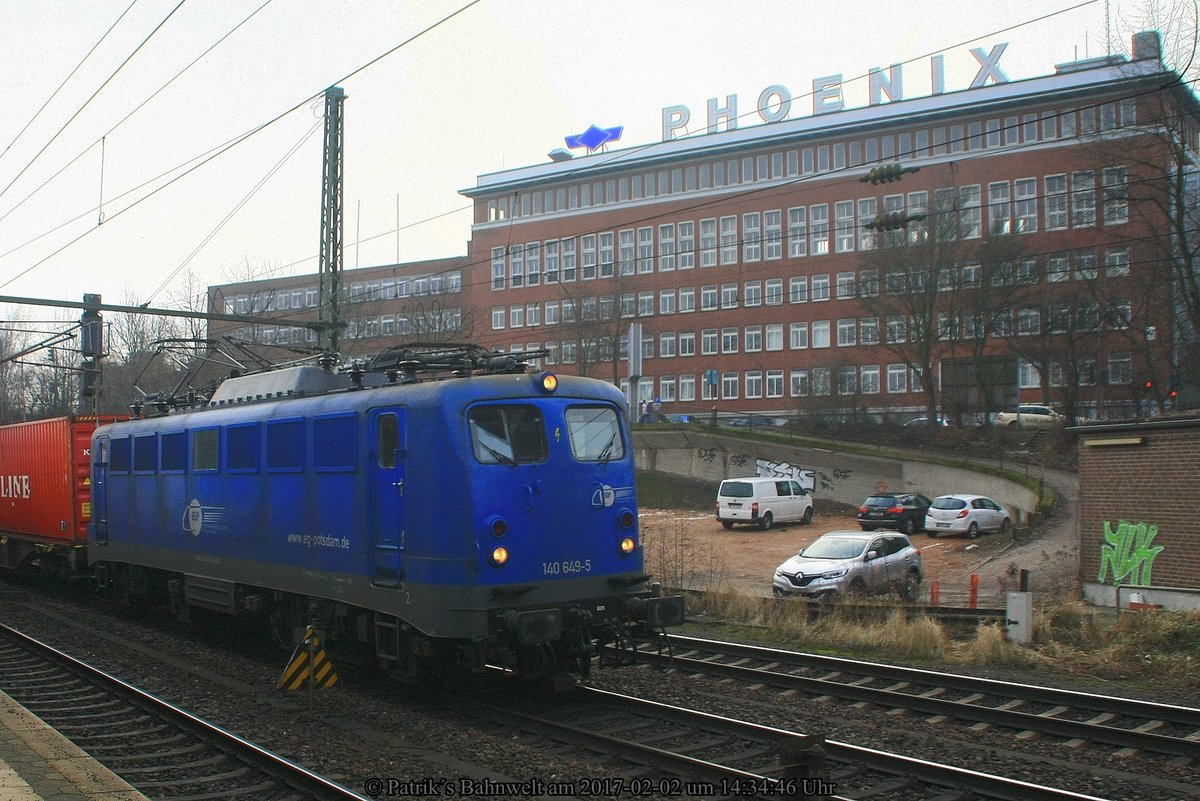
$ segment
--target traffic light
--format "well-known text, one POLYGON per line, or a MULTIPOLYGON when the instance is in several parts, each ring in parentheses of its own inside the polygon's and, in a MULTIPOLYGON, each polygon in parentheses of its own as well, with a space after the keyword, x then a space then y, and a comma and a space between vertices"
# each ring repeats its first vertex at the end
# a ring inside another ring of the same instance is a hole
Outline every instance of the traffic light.
POLYGON ((905 173, 916 173, 920 169, 916 167, 902 167, 899 163, 895 163, 869 169, 868 174, 860 178, 860 182, 875 184, 894 182, 900 180, 905 173))
POLYGON ((1169 378, 1168 390, 1169 398, 1173 400, 1178 397, 1179 376, 1173 373, 1169 378))
POLYGON ((1152 379, 1147 378, 1144 382, 1143 386, 1145 391, 1148 392, 1152 391, 1153 387, 1153 383, 1152 379))
POLYGON ((864 227, 876 230, 894 230, 906 227, 911 222, 927 219, 923 213, 909 215, 899 211, 879 213, 873 220, 867 222, 864 227))

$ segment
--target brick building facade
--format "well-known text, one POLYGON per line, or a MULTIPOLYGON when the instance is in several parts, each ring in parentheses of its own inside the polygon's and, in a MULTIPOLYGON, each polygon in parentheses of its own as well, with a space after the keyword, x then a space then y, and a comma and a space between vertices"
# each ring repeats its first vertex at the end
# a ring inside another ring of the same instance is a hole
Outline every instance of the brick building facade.
POLYGON ((514 351, 544 349, 555 368, 623 381, 638 373, 637 400, 658 399, 663 412, 708 412, 711 408, 776 414, 911 415, 936 404, 950 413, 982 413, 1025 401, 1053 403, 1080 418, 1121 416, 1146 411, 1145 382, 1165 387, 1173 368, 1172 288, 1158 250, 1147 244, 1167 228, 1162 204, 1143 199, 1161 190, 1154 170, 1170 161, 1159 140, 1167 107, 1181 119, 1185 146, 1194 156, 1200 115, 1194 95, 1168 87, 1154 36, 1142 34, 1133 61, 1109 57, 1061 65, 1049 76, 743 128, 481 176, 467 193, 476 203, 464 296, 491 323, 486 342, 514 351), (864 183, 872 168, 894 163, 920 170, 883 183, 864 183), (640 350, 641 368, 630 371, 629 348, 640 350))
POLYGON ((1200 609, 1200 533, 1192 507, 1200 464, 1200 419, 1194 417, 1084 426, 1078 430, 1080 441, 1080 496, 1079 503, 1080 581, 1086 597, 1096 603, 1125 606, 1133 591, 1143 587, 1172 588, 1185 591, 1141 590, 1147 601, 1179 608, 1200 609))
MULTIPOLYGON (((1157 34, 1138 34, 1132 59, 1105 57, 1059 65, 1051 75, 1009 82, 994 71, 971 89, 902 100, 882 83, 867 108, 814 108, 813 115, 562 160, 484 175, 464 193, 475 202, 469 250, 462 258, 346 271, 342 304, 348 319, 343 351, 368 355, 426 332, 510 352, 544 352, 539 364, 629 385, 633 402, 657 400, 663 413, 723 412, 908 418, 934 406, 949 415, 976 416, 1023 401, 1051 403, 1073 418, 1122 417, 1158 409, 1179 368, 1178 287, 1169 262, 1173 210, 1200 208, 1195 175, 1200 102, 1160 61, 1157 34), (425 281, 423 311, 399 290, 408 278, 425 281), (899 176, 881 177, 871 171, 891 164, 906 168, 899 176), (1185 175, 1187 194, 1174 193, 1173 174, 1185 175)), ((315 316, 315 278, 271 279, 211 289, 213 310, 315 316), (255 305, 254 299, 279 297, 287 305, 255 305)), ((245 339, 279 345, 315 344, 302 329, 281 331, 266 326, 239 331, 245 339)))

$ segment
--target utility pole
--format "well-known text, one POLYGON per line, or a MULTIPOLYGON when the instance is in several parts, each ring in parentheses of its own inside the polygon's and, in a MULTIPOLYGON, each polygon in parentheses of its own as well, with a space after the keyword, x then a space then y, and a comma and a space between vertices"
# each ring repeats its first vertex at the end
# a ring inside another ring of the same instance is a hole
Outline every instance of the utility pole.
POLYGON ((341 318, 339 304, 343 249, 342 173, 343 157, 343 116, 344 90, 340 87, 329 87, 325 94, 325 124, 323 170, 321 236, 319 276, 318 319, 331 324, 325 344, 329 352, 337 354, 340 344, 341 318))
POLYGON ((80 319, 80 345, 81 367, 79 377, 79 387, 78 410, 82 413, 97 414, 99 401, 100 360, 104 354, 104 327, 103 318, 100 312, 101 302, 101 294, 83 294, 84 310, 80 319))

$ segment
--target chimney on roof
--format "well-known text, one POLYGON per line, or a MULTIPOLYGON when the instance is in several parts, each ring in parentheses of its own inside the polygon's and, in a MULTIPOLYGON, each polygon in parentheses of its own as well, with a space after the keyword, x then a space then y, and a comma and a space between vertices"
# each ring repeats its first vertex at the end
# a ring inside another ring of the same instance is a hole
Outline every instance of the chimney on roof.
POLYGON ((1152 59, 1161 64, 1162 58, 1160 35, 1158 31, 1152 30, 1138 33, 1134 35, 1132 40, 1133 50, 1132 57, 1133 61, 1138 61, 1152 59))

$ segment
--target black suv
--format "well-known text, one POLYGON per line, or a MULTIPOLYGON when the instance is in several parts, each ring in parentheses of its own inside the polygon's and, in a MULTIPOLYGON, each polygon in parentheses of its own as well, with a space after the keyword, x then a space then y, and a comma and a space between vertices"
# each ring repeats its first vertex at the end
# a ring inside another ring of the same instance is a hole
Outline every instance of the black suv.
POLYGON ((859 510, 858 520, 863 530, 870 531, 880 528, 895 528, 910 537, 916 530, 923 530, 927 512, 931 503, 930 498, 918 493, 875 495, 868 497, 859 510))

